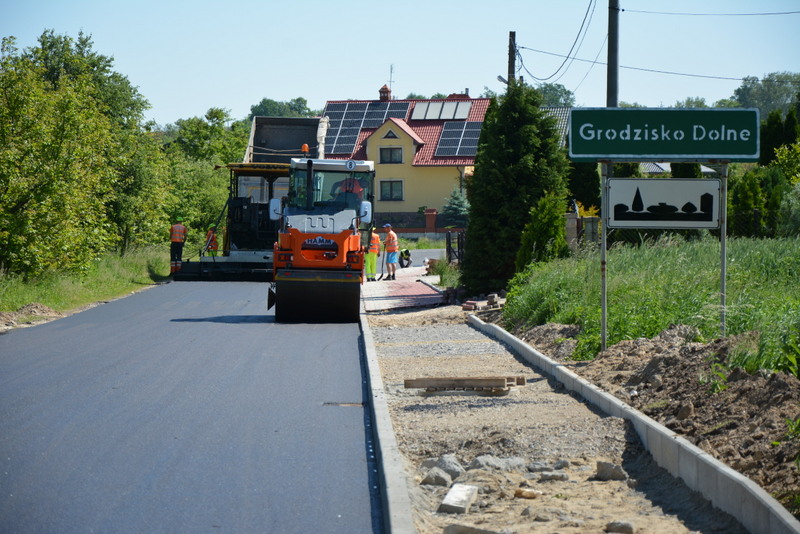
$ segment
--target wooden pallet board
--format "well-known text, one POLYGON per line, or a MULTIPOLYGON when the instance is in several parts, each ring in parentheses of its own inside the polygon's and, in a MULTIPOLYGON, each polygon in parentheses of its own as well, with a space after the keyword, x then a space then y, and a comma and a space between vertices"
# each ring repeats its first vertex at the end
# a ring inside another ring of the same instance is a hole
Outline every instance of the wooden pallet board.
POLYGON ((408 379, 404 380, 404 387, 407 389, 415 388, 426 389, 430 391, 437 390, 476 390, 474 391, 506 389, 515 386, 520 386, 525 384, 525 376, 501 376, 499 377, 442 377, 432 378, 432 377, 408 379))

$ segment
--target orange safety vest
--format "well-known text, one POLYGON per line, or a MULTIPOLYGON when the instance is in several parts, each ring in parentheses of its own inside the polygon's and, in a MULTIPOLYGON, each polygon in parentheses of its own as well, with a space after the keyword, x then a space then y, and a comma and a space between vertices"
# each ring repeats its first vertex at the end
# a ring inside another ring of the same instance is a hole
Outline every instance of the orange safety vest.
POLYGON ((385 248, 386 252, 396 252, 399 250, 397 234, 394 231, 390 230, 387 234, 385 242, 385 248))
POLYGON ((354 178, 347 178, 341 188, 343 192, 352 193, 356 194, 360 197, 362 195, 364 188, 360 184, 358 180, 354 178))
POLYGON ((218 244, 216 234, 213 230, 209 230, 206 237, 206 241, 208 245, 208 250, 218 250, 218 244))
POLYGON ((171 230, 171 242, 185 242, 187 230, 185 226, 179 223, 177 223, 172 225, 171 230))
POLYGON ((373 232, 371 240, 368 251, 370 253, 375 253, 380 254, 380 246, 381 240, 379 235, 373 232))

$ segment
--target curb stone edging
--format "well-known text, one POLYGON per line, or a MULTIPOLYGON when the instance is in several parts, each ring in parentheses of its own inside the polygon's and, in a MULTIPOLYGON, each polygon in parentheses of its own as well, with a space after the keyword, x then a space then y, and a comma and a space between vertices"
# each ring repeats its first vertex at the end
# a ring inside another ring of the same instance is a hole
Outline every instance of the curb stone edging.
POLYGON ((381 495, 384 532, 394 534, 416 534, 413 520, 411 500, 408 489, 408 480, 405 472, 402 455, 398 447, 389 411, 373 338, 366 318, 363 300, 361 306, 360 323, 364 346, 367 371, 367 388, 371 395, 369 404, 373 422, 373 437, 375 444, 375 455, 380 469, 378 474, 381 485, 381 495))
POLYGON ((574 392, 610 416, 622 418, 632 423, 646 450, 650 452, 657 464, 674 476, 681 479, 691 489, 699 492, 715 506, 734 517, 752 534, 800 534, 800 522, 762 488, 752 481, 649 417, 585 380, 559 363, 549 358, 496 325, 486 323, 471 313, 468 318, 470 324, 485 334, 509 345, 518 355, 574 392))

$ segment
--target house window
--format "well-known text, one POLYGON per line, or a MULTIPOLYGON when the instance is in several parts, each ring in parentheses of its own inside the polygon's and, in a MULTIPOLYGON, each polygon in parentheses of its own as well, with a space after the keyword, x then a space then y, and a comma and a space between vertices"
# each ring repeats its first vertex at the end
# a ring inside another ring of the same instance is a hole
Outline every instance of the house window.
POLYGON ((382 180, 380 183, 380 201, 403 201, 403 184, 402 180, 382 180))
POLYGON ((380 164, 397 164, 402 163, 402 148, 388 147, 380 147, 380 164))

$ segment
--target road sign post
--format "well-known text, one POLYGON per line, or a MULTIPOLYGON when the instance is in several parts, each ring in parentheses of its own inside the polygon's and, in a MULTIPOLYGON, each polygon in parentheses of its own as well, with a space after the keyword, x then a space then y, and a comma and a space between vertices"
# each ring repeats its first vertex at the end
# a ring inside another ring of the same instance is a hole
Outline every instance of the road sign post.
POLYGON ((607 233, 609 228, 720 228, 721 262, 720 284, 721 332, 726 335, 726 224, 728 163, 734 161, 758 161, 760 153, 760 127, 758 110, 738 108, 710 109, 630 108, 573 108, 570 113, 569 128, 569 157, 575 161, 596 161, 602 163, 601 204, 602 227, 601 240, 601 350, 607 349, 607 233), (651 180, 610 179, 614 161, 701 162, 722 163, 721 179, 651 180))

